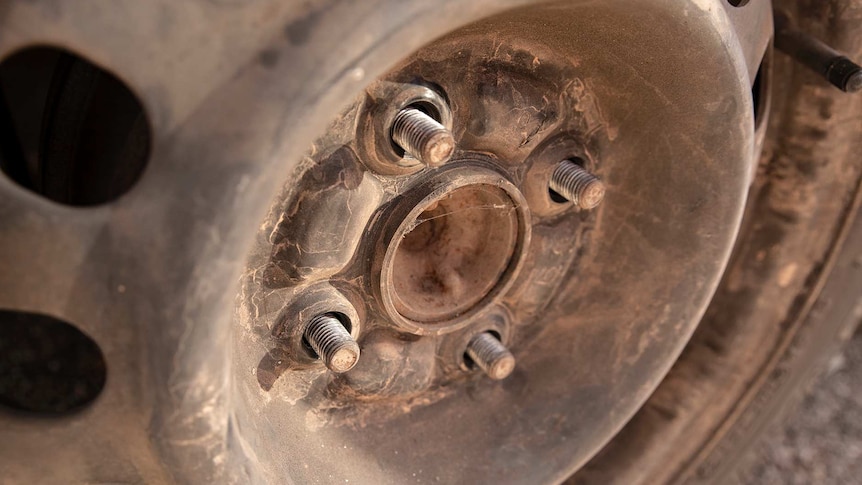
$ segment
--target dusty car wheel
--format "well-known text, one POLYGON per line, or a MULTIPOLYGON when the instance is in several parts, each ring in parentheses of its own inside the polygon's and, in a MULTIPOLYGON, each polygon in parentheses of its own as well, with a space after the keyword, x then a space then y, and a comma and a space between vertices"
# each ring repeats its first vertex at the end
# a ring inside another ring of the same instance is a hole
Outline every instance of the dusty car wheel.
MULTIPOLYGON (((547 2, 480 0, 434 4, 419 1, 358 3, 220 2, 10 3, 0 15, 0 79, 6 101, 3 111, 0 299, 6 342, 23 335, 40 346, 61 328, 66 347, 51 346, 1 362, 16 385, 0 386, 0 402, 17 409, 3 414, 2 466, 19 480, 351 483, 578 482, 660 483, 720 477, 773 412, 847 331, 862 285, 858 262, 862 225, 855 224, 861 168, 855 159, 860 102, 772 51, 773 11, 769 2, 638 0, 547 2), (41 407, 30 376, 41 371, 43 386, 72 394, 41 407), (33 365, 36 360, 76 371, 68 375, 33 365), (53 465, 40 466, 48 449, 53 465)), ((847 50, 858 37, 851 14, 831 18, 835 2, 776 5, 794 27, 847 50)))

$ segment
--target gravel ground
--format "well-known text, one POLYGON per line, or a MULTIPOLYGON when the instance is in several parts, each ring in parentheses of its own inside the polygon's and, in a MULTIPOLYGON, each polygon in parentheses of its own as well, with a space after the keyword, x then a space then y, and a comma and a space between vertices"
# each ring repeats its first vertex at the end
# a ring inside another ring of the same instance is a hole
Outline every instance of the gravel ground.
POLYGON ((832 360, 830 367, 808 394, 794 414, 789 417, 784 428, 767 435, 744 462, 751 464, 738 473, 736 480, 739 485, 804 484, 862 484, 862 330, 848 344, 843 354, 832 360))

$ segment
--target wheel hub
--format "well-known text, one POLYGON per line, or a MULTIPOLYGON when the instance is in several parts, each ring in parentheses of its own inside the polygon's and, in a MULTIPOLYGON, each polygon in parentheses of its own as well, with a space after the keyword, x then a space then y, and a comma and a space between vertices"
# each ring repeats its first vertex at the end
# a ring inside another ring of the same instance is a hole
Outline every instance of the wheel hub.
MULTIPOLYGON (((244 327, 259 329, 241 336, 239 346, 267 350, 243 359, 259 376, 249 406, 278 420, 278 428, 302 434, 312 446, 332 439, 387 457, 386 470, 418 466, 418 460, 397 461, 394 452, 409 445, 444 461, 462 457, 430 446, 450 440, 451 429, 439 425, 454 420, 466 429, 457 450, 470 450, 471 463, 505 463, 524 452, 566 457, 552 473, 558 477, 582 463, 625 422, 663 376, 693 330, 719 280, 741 217, 753 148, 753 111, 744 66, 728 49, 718 13, 693 4, 648 3, 636 14, 625 1, 598 5, 531 7, 473 24, 428 45, 373 83, 337 117, 297 170, 263 226, 261 244, 253 254, 240 317, 244 327), (351 370, 327 368, 309 343, 308 321, 331 312, 350 316, 342 333, 358 343, 362 354, 351 370), (403 426, 428 446, 390 433, 403 426), (642 15, 647 15, 663 28, 642 30, 642 15), (662 48, 681 37, 691 44, 681 49, 662 48), (426 143, 443 143, 435 156, 426 143)), ((487 472, 465 463, 447 472, 448 482, 487 472)))
POLYGON ((395 204, 410 209, 407 214, 397 209, 390 216, 395 231, 384 230, 385 249, 380 267, 380 295, 385 310, 394 323, 411 332, 419 334, 448 332, 464 326, 470 318, 494 303, 512 283, 526 254, 530 233, 529 213, 524 199, 517 188, 500 173, 485 166, 488 162, 454 162, 449 169, 419 184, 395 204))

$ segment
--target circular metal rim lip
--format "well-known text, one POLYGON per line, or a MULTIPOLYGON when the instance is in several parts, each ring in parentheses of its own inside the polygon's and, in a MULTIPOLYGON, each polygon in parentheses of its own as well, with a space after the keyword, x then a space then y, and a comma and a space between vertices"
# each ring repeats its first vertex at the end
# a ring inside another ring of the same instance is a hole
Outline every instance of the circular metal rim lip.
POLYGON ((388 315, 397 326, 418 335, 440 335, 450 333, 469 326, 477 316, 484 313, 497 300, 509 290, 526 262, 532 229, 530 212, 526 200, 518 188, 503 175, 489 167, 470 165, 471 161, 485 164, 480 160, 467 157, 456 162, 457 166, 449 165, 445 171, 434 175, 414 190, 422 190, 427 191, 398 224, 397 228, 383 243, 387 247, 382 260, 378 287, 383 305, 388 315), (518 230, 512 255, 506 268, 490 291, 463 313, 451 319, 425 322, 416 321, 406 317, 398 311, 392 294, 394 263, 395 254, 403 237, 414 220, 430 205, 452 191, 472 185, 487 185, 499 188, 512 200, 518 224, 518 230))

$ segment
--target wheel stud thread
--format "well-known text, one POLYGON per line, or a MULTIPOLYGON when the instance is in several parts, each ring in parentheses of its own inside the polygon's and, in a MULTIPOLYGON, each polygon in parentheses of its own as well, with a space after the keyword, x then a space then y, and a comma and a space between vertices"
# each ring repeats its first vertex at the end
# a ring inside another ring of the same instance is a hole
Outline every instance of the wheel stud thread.
POLYGON ((338 318, 327 314, 314 316, 308 324, 304 332, 305 338, 319 357, 330 370, 337 373, 342 373, 351 369, 357 362, 360 354, 360 350, 358 345, 338 318))
POLYGON ((582 209, 592 209, 599 205, 605 196, 605 186, 600 179, 569 160, 565 160, 557 165, 552 175, 549 186, 554 191, 582 209))
POLYGON ((862 67, 849 59, 845 55, 812 36, 792 28, 790 20, 784 14, 776 12, 774 20, 775 24, 775 47, 820 75, 831 84, 845 92, 854 93, 862 91, 862 67))
POLYGON ((490 332, 484 332, 473 337, 469 343, 467 349, 467 354, 473 362, 478 366, 491 378, 496 380, 500 380, 509 376, 514 369, 515 365, 515 359, 511 352, 490 332))
POLYGON ((432 166, 438 166, 447 162, 452 156, 455 146, 454 138, 449 130, 426 113, 414 108, 405 108, 396 115, 392 127, 392 140, 409 155, 427 165, 432 166))

